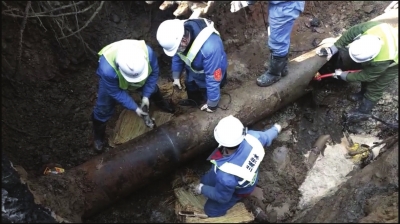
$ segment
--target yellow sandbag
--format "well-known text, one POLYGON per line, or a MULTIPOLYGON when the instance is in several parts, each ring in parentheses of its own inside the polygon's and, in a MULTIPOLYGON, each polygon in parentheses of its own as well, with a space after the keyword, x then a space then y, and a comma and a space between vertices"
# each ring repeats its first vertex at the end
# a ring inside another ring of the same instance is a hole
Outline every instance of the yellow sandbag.
MULTIPOLYGON (((247 210, 242 202, 239 202, 233 207, 229 210, 225 216, 220 217, 208 218, 204 219, 196 217, 190 217, 180 216, 180 220, 185 223, 247 223, 253 221, 254 217, 252 213, 247 210)), ((204 214, 204 205, 207 199, 202 195, 195 196, 192 192, 181 187, 174 189, 174 193, 177 199, 175 206, 175 213, 179 216, 179 211, 192 211, 204 214)))

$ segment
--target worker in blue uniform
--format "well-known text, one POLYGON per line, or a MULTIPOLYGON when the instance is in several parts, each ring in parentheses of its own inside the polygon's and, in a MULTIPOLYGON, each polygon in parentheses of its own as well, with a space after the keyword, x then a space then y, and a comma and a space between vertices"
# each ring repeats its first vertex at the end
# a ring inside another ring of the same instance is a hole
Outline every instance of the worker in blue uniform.
MULTIPOLYGON (((263 87, 269 86, 275 83, 288 74, 288 56, 290 44, 290 38, 293 26, 295 21, 304 10, 305 1, 268 1, 268 21, 269 25, 268 34, 268 46, 270 50, 270 57, 268 70, 258 77, 256 81, 257 85, 263 87)), ((256 1, 231 1, 231 12, 235 12, 249 5, 253 5, 256 1)))
POLYGON ((255 188, 259 178, 258 177, 259 166, 264 157, 265 153, 264 146, 270 146, 281 130, 281 126, 277 124, 270 128, 264 131, 256 131, 248 130, 243 125, 240 120, 230 115, 220 120, 214 130, 214 135, 215 139, 219 144, 218 148, 214 151, 208 159, 212 162, 212 168, 202 177, 200 183, 191 185, 192 191, 196 194, 201 194, 208 198, 204 208, 205 213, 210 217, 217 217, 222 216, 240 200, 246 198, 256 201, 257 207, 252 209, 255 216, 261 221, 265 221, 266 216, 262 202, 250 195, 255 188))
POLYGON ((173 85, 181 89, 180 77, 185 68, 186 74, 185 85, 188 99, 182 100, 179 104, 183 106, 200 106, 201 111, 213 112, 217 109, 221 96, 220 89, 225 85, 227 78, 227 58, 222 41, 217 30, 215 29, 212 21, 205 19, 193 19, 185 20, 174 19, 168 20, 161 23, 157 31, 157 40, 164 50, 165 54, 172 57, 172 69, 173 85))
POLYGON ((92 115, 94 139, 94 146, 97 151, 102 151, 105 140, 106 123, 113 115, 116 102, 121 103, 127 110, 135 111, 138 116, 148 115, 141 109, 145 106, 149 107, 149 98, 161 109, 170 113, 174 113, 174 108, 163 97, 158 87, 157 83, 159 75, 159 70, 157 58, 155 52, 142 40, 127 39, 115 42, 104 47, 98 54, 100 56, 98 68, 96 72, 100 78, 99 81, 98 97, 92 115), (142 93, 142 102, 140 108, 129 94, 128 90, 138 91, 142 93))

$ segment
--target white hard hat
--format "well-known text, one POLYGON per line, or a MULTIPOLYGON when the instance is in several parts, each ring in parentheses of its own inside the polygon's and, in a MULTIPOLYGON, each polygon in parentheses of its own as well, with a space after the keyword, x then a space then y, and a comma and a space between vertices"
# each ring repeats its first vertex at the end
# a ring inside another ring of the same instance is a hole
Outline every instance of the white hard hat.
POLYGON ((128 83, 137 83, 145 80, 148 76, 149 67, 144 50, 128 42, 125 44, 121 45, 117 52, 116 59, 116 63, 119 70, 128 83))
POLYGON ((383 43, 380 39, 379 37, 372 35, 363 35, 349 45, 349 53, 352 60, 358 63, 361 63, 369 61, 375 58, 379 53, 381 49, 383 43))
POLYGON ((158 28, 156 37, 160 45, 163 47, 165 54, 171 57, 175 55, 180 45, 182 39, 184 35, 184 24, 185 20, 173 19, 169 20, 167 20, 161 23, 159 27, 158 28))
POLYGON ((233 147, 238 145, 244 140, 247 130, 243 125, 241 121, 231 115, 228 116, 220 120, 214 130, 214 137, 218 143, 222 146, 229 147, 233 147))

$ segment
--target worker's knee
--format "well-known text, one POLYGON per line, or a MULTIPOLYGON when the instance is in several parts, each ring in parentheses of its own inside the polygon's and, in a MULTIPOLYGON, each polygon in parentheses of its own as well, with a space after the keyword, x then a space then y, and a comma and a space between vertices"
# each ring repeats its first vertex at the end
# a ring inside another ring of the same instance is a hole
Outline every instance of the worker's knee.
POLYGON ((208 199, 205 204, 204 209, 205 214, 210 217, 217 217, 224 216, 230 208, 231 207, 227 207, 226 204, 222 204, 212 200, 208 199))
POLYGON ((100 121, 105 122, 109 120, 113 114, 114 112, 114 105, 100 105, 96 104, 94 108, 93 114, 95 119, 100 121))
POLYGON ((269 32, 268 45, 270 49, 274 54, 274 56, 283 56, 287 55, 290 45, 290 38, 295 19, 296 18, 290 17, 292 16, 284 17, 286 16, 280 17, 272 17, 270 18, 269 27, 269 32))
POLYGON ((367 90, 364 95, 367 99, 373 102, 376 102, 382 97, 383 93, 383 89, 381 90, 376 90, 378 89, 374 90, 368 89, 367 90))

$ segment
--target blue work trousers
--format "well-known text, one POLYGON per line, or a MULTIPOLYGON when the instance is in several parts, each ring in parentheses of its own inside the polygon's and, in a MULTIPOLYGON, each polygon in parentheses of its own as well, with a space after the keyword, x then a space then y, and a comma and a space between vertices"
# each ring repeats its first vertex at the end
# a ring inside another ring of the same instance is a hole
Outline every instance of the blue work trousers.
MULTIPOLYGON (((205 214, 209 216, 210 217, 217 217, 224 216, 230 208, 232 208, 239 200, 244 199, 235 194, 233 194, 231 200, 226 203, 220 203, 211 199, 207 199, 207 200, 204 207, 205 214)), ((214 171, 213 170, 209 170, 201 179, 201 183, 205 185, 214 186, 216 185, 216 175, 214 171)))
MULTIPOLYGON (((114 113, 116 104, 117 101, 107 93, 107 88, 106 90, 104 82, 101 78, 99 81, 98 97, 95 105, 94 108, 93 114, 95 119, 102 122, 106 122, 111 118, 114 113)), ((141 92, 143 87, 136 89, 135 91, 141 92)), ((157 92, 158 88, 158 86, 157 85, 154 92, 157 92)))
POLYGON ((268 19, 269 25, 268 36, 268 46, 273 56, 283 57, 287 55, 289 51, 290 43, 290 38, 293 26, 295 21, 299 16, 301 12, 296 6, 295 3, 289 1, 276 4, 268 4, 268 19))

